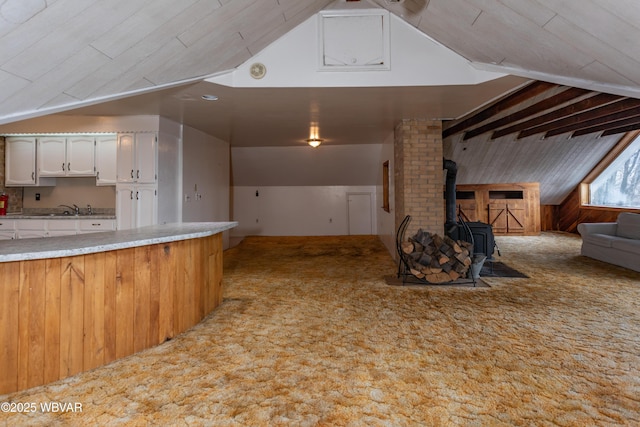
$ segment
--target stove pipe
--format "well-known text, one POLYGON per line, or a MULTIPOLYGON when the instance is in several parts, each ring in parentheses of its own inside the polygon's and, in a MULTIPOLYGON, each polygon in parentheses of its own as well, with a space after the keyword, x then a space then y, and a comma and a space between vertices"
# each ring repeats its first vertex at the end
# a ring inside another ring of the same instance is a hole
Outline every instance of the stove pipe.
POLYGON ((447 159, 443 159, 443 167, 446 171, 445 190, 446 215, 445 220, 445 234, 455 240, 458 240, 458 224, 456 220, 456 185, 457 165, 454 161, 447 159))

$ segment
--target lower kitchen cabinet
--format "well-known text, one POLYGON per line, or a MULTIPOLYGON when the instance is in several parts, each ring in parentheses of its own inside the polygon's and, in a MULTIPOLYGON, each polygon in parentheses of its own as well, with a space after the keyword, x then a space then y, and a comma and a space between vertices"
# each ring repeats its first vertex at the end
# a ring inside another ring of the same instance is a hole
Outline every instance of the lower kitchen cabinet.
POLYGON ((122 230, 157 224, 157 187, 155 184, 147 185, 117 184, 116 189, 116 207, 117 229, 122 230))
POLYGON ((116 229, 116 223, 115 219, 100 219, 86 218, 82 219, 68 218, 63 219, 50 219, 46 220, 34 219, 0 220, 0 240, 50 237, 81 234, 106 231, 112 231, 116 229))
POLYGON ((77 233, 82 234, 96 232, 108 231, 112 231, 116 229, 116 224, 115 220, 86 219, 82 219, 77 221, 77 233))
POLYGON ((46 227, 46 220, 27 219, 15 220, 16 234, 17 239, 31 238, 36 238, 47 237, 48 235, 46 227))

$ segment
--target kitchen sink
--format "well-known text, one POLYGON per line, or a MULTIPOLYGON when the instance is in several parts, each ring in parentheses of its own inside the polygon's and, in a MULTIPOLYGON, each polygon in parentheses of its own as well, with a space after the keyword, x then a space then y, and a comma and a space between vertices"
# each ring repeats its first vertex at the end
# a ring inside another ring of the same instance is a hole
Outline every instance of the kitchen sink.
POLYGON ((38 213, 36 214, 31 214, 28 216, 33 216, 52 217, 66 217, 79 216, 74 214, 68 213, 38 213))

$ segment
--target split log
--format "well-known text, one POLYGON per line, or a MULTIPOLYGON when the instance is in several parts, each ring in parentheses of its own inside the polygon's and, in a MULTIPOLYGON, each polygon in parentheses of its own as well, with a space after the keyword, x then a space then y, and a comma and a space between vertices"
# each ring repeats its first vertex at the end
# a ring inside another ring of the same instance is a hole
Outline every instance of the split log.
POLYGON ((414 235, 401 245, 402 250, 407 256, 411 274, 418 278, 433 283, 444 283, 456 280, 467 275, 472 262, 473 245, 468 242, 460 241, 455 241, 448 236, 442 237, 436 234, 431 234, 421 229, 414 235))

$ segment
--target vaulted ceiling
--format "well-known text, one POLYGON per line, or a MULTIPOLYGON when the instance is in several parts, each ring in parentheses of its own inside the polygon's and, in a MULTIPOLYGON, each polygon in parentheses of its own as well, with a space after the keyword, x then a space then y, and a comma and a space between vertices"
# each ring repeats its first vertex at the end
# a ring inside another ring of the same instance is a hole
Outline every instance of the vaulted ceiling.
MULTIPOLYGON (((0 125, 43 115, 74 110, 73 114, 165 114, 189 124, 191 116, 195 127, 218 126, 223 119, 231 129, 226 134, 231 145, 250 145, 255 136, 232 126, 247 127, 236 115, 245 113, 245 109, 227 109, 214 120, 206 110, 186 103, 199 92, 205 78, 239 66, 322 9, 346 4, 345 0, 169 0, 0 0, 0 125)), ((475 68, 509 74, 517 78, 504 85, 508 92, 529 79, 556 84, 558 94, 572 87, 577 97, 593 95, 640 98, 640 3, 634 0, 361 0, 348 3, 385 8, 431 38, 462 56, 475 68)), ((243 90, 232 93, 255 118, 275 111, 283 117, 313 103, 315 108, 334 109, 353 100, 355 91, 364 100, 374 99, 383 103, 373 114, 389 113, 383 129, 403 115, 430 110, 420 105, 408 110, 396 107, 399 99, 411 103, 410 94, 425 88, 377 88, 365 96, 365 88, 291 91, 286 105, 273 109, 273 103, 254 104, 262 94, 243 90)), ((517 141, 518 132, 492 139, 496 132, 508 132, 508 126, 496 127, 494 120, 511 121, 502 114, 483 121, 481 125, 495 128, 489 133, 475 127, 447 135, 448 153, 465 160, 473 141, 495 155, 506 152, 495 144, 517 141)), ((559 151, 554 154, 538 153, 540 161, 551 161, 551 157, 563 158, 554 168, 566 168, 566 159, 576 160, 581 150, 588 160, 575 175, 583 175, 614 137, 601 138, 597 146, 593 140, 599 132, 573 139, 584 142, 582 149, 559 151)), ((431 106, 440 106, 465 92, 459 87, 441 87, 425 92, 431 106)), ((327 128, 336 129, 333 139, 350 141, 344 116, 336 116, 336 123, 326 123, 327 128)), ((469 179, 500 182, 516 179, 517 175, 475 177, 469 179)), ((525 108, 532 108, 552 91, 531 100, 525 108)), ((470 107, 467 113, 486 104, 486 96, 470 107)), ((277 99, 278 88, 267 90, 277 99)), ((271 120, 274 126, 284 127, 278 120, 271 120)), ((375 122, 380 116, 371 116, 368 121, 375 122)), ((549 199, 557 202, 559 195, 549 199)))
MULTIPOLYGON (((0 124, 40 114, 53 112, 191 81, 237 66, 317 12, 331 4, 332 0, 121 0, 0 0, 0 124)), ((409 0, 402 1, 372 0, 371 4, 388 9, 431 37, 471 61, 474 65, 530 78, 623 95, 640 96, 640 4, 633 0, 409 0)))

